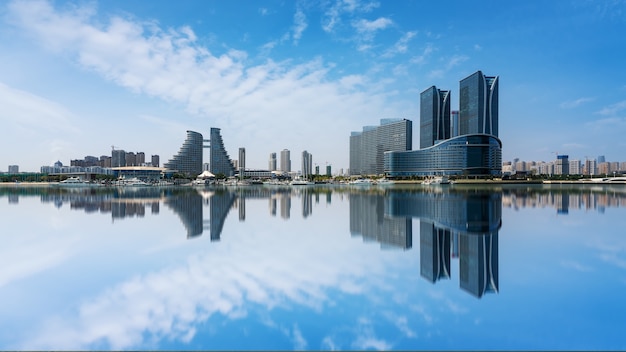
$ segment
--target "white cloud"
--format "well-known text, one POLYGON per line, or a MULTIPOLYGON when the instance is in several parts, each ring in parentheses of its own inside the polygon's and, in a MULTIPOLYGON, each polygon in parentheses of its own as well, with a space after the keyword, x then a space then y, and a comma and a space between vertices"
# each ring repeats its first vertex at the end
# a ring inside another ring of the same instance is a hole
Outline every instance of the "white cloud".
POLYGON ((583 97, 572 101, 567 101, 560 104, 560 107, 564 109, 570 109, 575 108, 585 103, 590 102, 594 100, 594 98, 587 97, 583 97))
POLYGON ((322 29, 326 32, 332 32, 336 26, 342 23, 342 16, 347 14, 352 15, 356 13, 366 13, 371 11, 379 6, 379 2, 373 1, 347 0, 335 0, 326 10, 322 19, 322 29))
POLYGON ((365 33, 370 33, 385 29, 386 28, 393 24, 393 21, 384 17, 382 17, 372 21, 369 21, 365 19, 361 19, 352 23, 353 27, 358 31, 356 32, 365 33))
POLYGON ((425 63, 427 60, 435 50, 435 49, 432 44, 433 43, 427 43, 421 55, 416 56, 410 59, 411 63, 420 65, 425 63))
POLYGON ((596 112, 601 115, 610 116, 615 115, 620 112, 626 109, 626 100, 607 106, 603 108, 600 111, 596 112))
MULTIPOLYGON (((108 21, 96 22, 92 9, 58 10, 45 1, 26 2, 12 2, 8 7, 10 16, 15 25, 57 52, 74 57, 77 63, 128 90, 186 106, 188 113, 209 119, 206 123, 233 132, 229 145, 249 147, 251 160, 265 160, 267 153, 285 148, 296 150, 308 149, 315 155, 323 155, 338 167, 347 167, 348 131, 360 128, 363 116, 395 116, 393 104, 386 103, 386 97, 368 89, 380 89, 381 83, 370 87, 358 86, 358 90, 346 91, 339 80, 330 80, 327 72, 332 68, 320 59, 302 63, 269 61, 255 66, 247 66, 247 53, 231 49, 220 55, 213 54, 209 48, 199 45, 192 29, 186 26, 178 29, 162 29, 152 22, 141 22, 113 16, 108 21), (313 136, 322 136, 334 140, 345 140, 346 153, 337 153, 337 144, 322 143, 313 148, 302 135, 297 136, 292 131, 306 131, 311 142, 313 136), (246 145, 253 140, 261 149, 246 145), (328 130, 328 124, 333 124, 336 128, 328 130), (332 157, 342 158, 333 161, 332 157)), ((374 21, 359 22, 363 32, 372 33, 391 24, 389 19, 381 18, 374 21)), ((300 37, 306 23, 300 12, 296 16, 294 40, 300 37)), ((354 6, 363 10, 364 4, 341 3, 350 8, 354 6)), ((276 44, 268 43, 266 50, 276 44)))
POLYGON ((418 34, 414 30, 406 33, 395 43, 393 47, 392 47, 383 54, 383 57, 391 57, 397 54, 402 54, 407 52, 408 48, 408 44, 412 38, 413 38, 418 34))
POLYGON ((294 15, 293 37, 294 43, 296 45, 301 38, 302 34, 307 27, 308 26, 305 14, 304 13, 301 9, 298 9, 294 15))

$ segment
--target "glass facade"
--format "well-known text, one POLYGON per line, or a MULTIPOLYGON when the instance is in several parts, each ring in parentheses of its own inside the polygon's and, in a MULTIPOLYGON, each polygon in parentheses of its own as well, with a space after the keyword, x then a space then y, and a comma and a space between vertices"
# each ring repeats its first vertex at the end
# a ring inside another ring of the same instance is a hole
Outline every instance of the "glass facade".
POLYGON ((203 137, 200 133, 192 131, 187 131, 187 137, 179 151, 174 157, 164 164, 165 169, 174 170, 189 176, 193 176, 202 173, 203 151, 203 137))
POLYGON ((501 174, 502 158, 501 154, 502 146, 501 141, 493 135, 479 134, 472 134, 455 137, 438 143, 431 147, 423 149, 410 151, 393 151, 384 153, 384 171, 387 177, 397 178, 417 176, 446 175, 471 176, 495 176, 501 174))
POLYGON ((432 146, 438 141, 450 138, 450 92, 437 89, 434 85, 420 94, 420 148, 426 148, 432 146))
POLYGON ((211 128, 210 133, 210 169, 209 171, 215 175, 220 174, 227 176, 234 176, 235 168, 233 163, 225 149, 223 141, 220 132, 220 128, 211 128))
POLYGON ((499 77, 495 76, 491 77, 483 75, 482 71, 477 72, 460 81, 459 126, 459 131, 460 135, 469 134, 490 134, 498 137, 498 93, 499 77))
POLYGON ((350 175, 377 175, 384 173, 384 158, 385 152, 392 151, 406 151, 412 149, 412 121, 405 119, 382 119, 380 126, 364 126, 362 132, 353 132, 350 137, 350 175))

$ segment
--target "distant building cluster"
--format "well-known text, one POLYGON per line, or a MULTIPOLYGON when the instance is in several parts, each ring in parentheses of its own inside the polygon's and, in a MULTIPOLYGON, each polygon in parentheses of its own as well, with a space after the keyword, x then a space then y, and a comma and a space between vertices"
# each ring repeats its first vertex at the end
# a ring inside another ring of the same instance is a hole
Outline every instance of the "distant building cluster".
POLYGON ((522 161, 518 159, 511 161, 507 161, 503 163, 502 170, 504 175, 528 174, 535 175, 586 175, 584 176, 626 174, 626 162, 607 162, 604 156, 599 156, 594 159, 586 158, 585 160, 575 159, 570 160, 568 155, 556 155, 556 160, 547 162, 543 161, 522 161))

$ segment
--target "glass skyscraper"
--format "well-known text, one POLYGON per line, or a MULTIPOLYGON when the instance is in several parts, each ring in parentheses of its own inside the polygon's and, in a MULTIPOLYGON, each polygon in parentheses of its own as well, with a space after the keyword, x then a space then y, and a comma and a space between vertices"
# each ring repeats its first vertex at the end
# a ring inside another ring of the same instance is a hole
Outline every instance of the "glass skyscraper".
POLYGON ((434 85, 421 93, 420 98, 420 148, 426 148, 432 146, 438 141, 450 138, 450 116, 451 112, 450 107, 450 91, 446 91, 438 89, 434 85))
POLYGON ((187 130, 187 137, 179 151, 174 157, 164 164, 165 169, 175 170, 188 176, 202 174, 203 150, 203 137, 200 133, 187 130))
POLYGON ((486 76, 480 71, 477 72, 460 81, 459 126, 459 134, 489 134, 498 137, 498 94, 499 76, 486 76))
POLYGON ((227 176, 233 176, 235 171, 233 163, 225 149, 223 141, 220 132, 220 128, 210 128, 210 172, 215 175, 220 174, 227 176))
POLYGON ((312 175, 313 171, 313 169, 312 154, 308 153, 306 150, 302 152, 302 175, 305 179, 306 178, 312 175))
POLYGON ((352 132, 350 139, 350 175, 377 175, 384 173, 384 153, 390 151, 406 151, 412 149, 412 121, 405 119, 381 119, 381 126, 364 126, 362 132, 352 132))

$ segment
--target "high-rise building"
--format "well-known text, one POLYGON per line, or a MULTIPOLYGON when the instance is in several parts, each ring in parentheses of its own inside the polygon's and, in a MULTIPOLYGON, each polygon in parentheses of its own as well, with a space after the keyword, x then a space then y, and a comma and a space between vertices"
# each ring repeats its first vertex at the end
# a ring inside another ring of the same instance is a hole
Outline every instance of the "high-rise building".
POLYGON ((245 163, 246 153, 245 148, 239 148, 238 161, 238 165, 239 173, 240 177, 242 177, 245 171, 245 163))
POLYGON ((450 139, 450 91, 438 90, 435 85, 422 92, 420 96, 420 148, 426 148, 434 145, 436 141, 450 139))
POLYGON ((113 149, 112 151, 111 160, 111 167, 121 167, 126 166, 126 152, 123 150, 119 149, 117 150, 113 149))
POLYGON ((133 152, 127 152, 125 156, 126 166, 137 166, 136 154, 133 152))
POLYGON ((382 174, 384 170, 384 153, 390 151, 407 151, 412 149, 412 121, 405 119, 381 119, 381 126, 364 126, 362 132, 352 132, 350 138, 350 175, 375 175, 382 174))
POLYGON ((146 163, 145 160, 145 153, 143 152, 137 152, 136 155, 136 163, 138 166, 142 166, 146 163))
POLYGON ((19 165, 9 165, 8 168, 8 173, 11 174, 15 174, 19 173, 19 165))
POLYGON ((281 158, 280 162, 281 166, 281 171, 285 173, 291 172, 291 166, 290 151, 287 149, 285 149, 281 151, 281 158))
POLYGON ((582 171, 581 164, 580 160, 570 160, 569 163, 569 174, 572 175, 578 175, 582 174, 582 171))
POLYGON ((302 176, 306 178, 312 175, 313 171, 312 154, 308 153, 306 150, 302 152, 302 176))
MULTIPOLYGON (((498 77, 486 77, 478 70, 476 73, 462 80, 460 86, 459 132, 457 136, 439 139, 437 133, 446 133, 446 128, 440 129, 436 128, 436 118, 446 119, 437 114, 449 108, 445 104, 445 95, 434 86, 422 93, 420 102, 427 105, 419 108, 425 121, 420 123, 422 136, 420 137, 421 149, 415 150, 384 152, 383 165, 385 174, 391 178, 436 175, 497 176, 502 174, 502 144, 498 137, 498 77)), ((363 164, 351 164, 351 174, 359 174, 359 171, 352 171, 353 166, 363 166, 363 164)), ((351 140, 351 147, 356 141, 351 140)))
POLYGON ((151 158, 151 163, 152 167, 159 167, 160 163, 160 159, 159 155, 152 155, 151 158))
POLYGON ((451 127, 450 133, 450 137, 455 137, 459 135, 459 111, 457 110, 452 110, 450 114, 450 129, 451 127))
POLYGON ((276 171, 277 169, 277 158, 276 153, 270 153, 268 167, 269 171, 276 171))
POLYGON ((203 137, 200 133, 187 130, 187 137, 177 154, 164 165, 164 167, 170 170, 175 170, 189 176, 193 176, 202 173, 203 149, 203 137))
POLYGON ((234 165, 225 149, 223 141, 220 132, 220 128, 211 128, 210 133, 210 172, 216 175, 218 174, 222 174, 226 176, 233 176, 235 169, 234 165))
POLYGON ((477 72, 460 81, 459 135, 472 134, 487 134, 498 137, 498 96, 499 76, 486 76, 480 71, 477 72))
POLYGON ((557 159, 555 165, 555 175, 565 175, 569 174, 569 162, 568 155, 557 155, 557 159))

